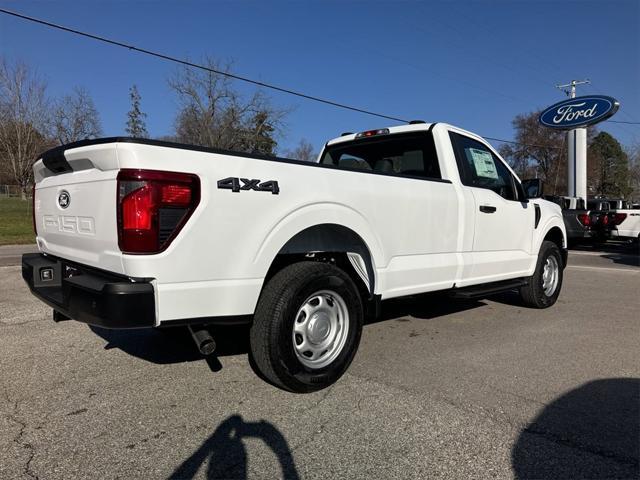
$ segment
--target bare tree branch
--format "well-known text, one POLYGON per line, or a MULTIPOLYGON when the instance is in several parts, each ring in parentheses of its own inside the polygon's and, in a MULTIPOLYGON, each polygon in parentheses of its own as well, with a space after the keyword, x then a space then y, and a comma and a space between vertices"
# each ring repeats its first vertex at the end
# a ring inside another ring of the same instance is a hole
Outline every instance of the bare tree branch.
POLYGON ((309 162, 314 162, 318 156, 314 151, 313 145, 305 139, 301 139, 298 145, 295 149, 287 151, 286 154, 287 157, 292 159, 309 162))
POLYGON ((74 87, 72 94, 64 96, 56 105, 54 110, 53 135, 60 144, 65 144, 86 139, 95 138, 101 136, 102 132, 99 116, 92 99, 87 90, 81 87, 74 87))
POLYGON ((0 66, 0 168, 21 187, 23 199, 25 198, 33 179, 32 166, 40 152, 51 146, 45 135, 50 123, 50 106, 45 93, 47 85, 40 79, 23 63, 10 64, 2 58, 0 66))
MULTIPOLYGON (((270 155, 276 154, 277 139, 282 133, 287 110, 273 107, 264 93, 259 91, 246 99, 233 89, 232 81, 227 77, 210 72, 195 71, 186 67, 169 79, 169 85, 177 95, 180 107, 175 122, 175 135, 178 141, 211 147, 260 153, 270 155)), ((204 63, 211 68, 222 71, 228 71, 230 64, 222 65, 208 57, 204 63)))

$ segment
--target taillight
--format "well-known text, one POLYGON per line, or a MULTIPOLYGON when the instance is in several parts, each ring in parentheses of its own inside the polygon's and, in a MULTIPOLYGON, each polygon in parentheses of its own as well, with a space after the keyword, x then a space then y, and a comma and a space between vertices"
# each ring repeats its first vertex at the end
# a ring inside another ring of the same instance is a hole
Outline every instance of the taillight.
POLYGON ((35 211, 35 192, 36 194, 35 182, 32 188, 32 219, 33 229, 36 236, 37 236, 36 216, 35 211))
POLYGON ((616 213, 614 217, 614 223, 615 225, 619 225, 626 219, 627 215, 626 213, 616 213))
POLYGON ((591 220, 589 215, 584 213, 582 214, 578 214, 577 216, 578 220, 582 225, 586 226, 590 226, 591 224, 591 220))
POLYGON ((602 224, 604 225, 608 225, 609 221, 609 219, 608 214, 603 214, 602 219, 602 224))
POLYGON ((118 175, 118 233, 120 250, 125 253, 146 254, 157 253, 166 249, 185 224, 199 203, 200 197, 200 181, 196 175, 173 172, 146 170, 122 169, 118 175))

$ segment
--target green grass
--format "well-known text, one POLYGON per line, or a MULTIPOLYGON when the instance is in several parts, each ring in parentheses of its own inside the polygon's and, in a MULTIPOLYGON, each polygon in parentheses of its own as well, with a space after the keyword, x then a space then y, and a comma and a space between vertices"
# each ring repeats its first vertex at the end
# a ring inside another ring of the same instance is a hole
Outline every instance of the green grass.
POLYGON ((18 198, 14 198, 0 197, 0 245, 17 244, 24 244, 35 243, 35 236, 33 232, 32 213, 32 204, 31 199, 25 200, 18 198))

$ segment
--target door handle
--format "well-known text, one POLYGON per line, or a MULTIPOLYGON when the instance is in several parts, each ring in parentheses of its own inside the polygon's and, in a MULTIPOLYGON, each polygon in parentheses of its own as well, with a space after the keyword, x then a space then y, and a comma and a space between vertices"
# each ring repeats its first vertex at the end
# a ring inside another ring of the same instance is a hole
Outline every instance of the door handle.
POLYGON ((497 211, 496 207, 487 205, 481 205, 479 208, 480 211, 484 213, 493 213, 497 211))

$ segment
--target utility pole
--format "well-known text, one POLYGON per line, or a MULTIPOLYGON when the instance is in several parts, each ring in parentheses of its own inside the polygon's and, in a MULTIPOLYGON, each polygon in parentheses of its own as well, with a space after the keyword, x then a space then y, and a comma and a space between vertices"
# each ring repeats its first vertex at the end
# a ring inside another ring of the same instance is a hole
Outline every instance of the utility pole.
POLYGON ((576 94, 576 86, 584 84, 590 84, 589 78, 584 80, 572 80, 569 84, 561 85, 556 85, 556 88, 563 90, 567 96, 571 98, 575 98, 576 94), (570 87, 570 90, 566 89, 570 87))
MULTIPOLYGON (((583 198, 586 202, 587 196, 587 127, 583 127, 567 131, 568 159, 568 171, 567 182, 568 196, 583 198)), ((572 80, 569 84, 561 85, 557 85, 556 88, 563 90, 568 97, 576 98, 576 86, 590 83, 589 79, 584 80, 572 80)))

